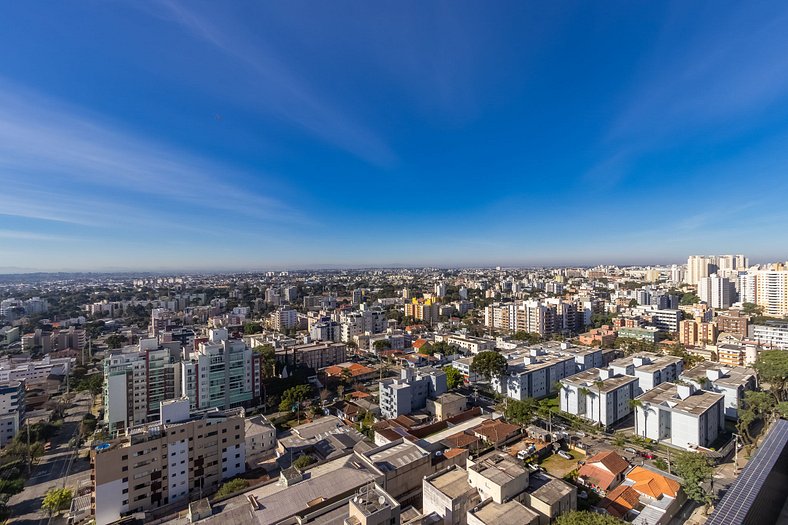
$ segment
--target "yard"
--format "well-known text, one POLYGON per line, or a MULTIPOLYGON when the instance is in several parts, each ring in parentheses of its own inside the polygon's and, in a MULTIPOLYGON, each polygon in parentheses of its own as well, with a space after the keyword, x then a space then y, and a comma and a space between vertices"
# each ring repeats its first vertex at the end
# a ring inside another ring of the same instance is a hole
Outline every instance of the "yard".
POLYGON ((585 454, 577 450, 565 451, 572 456, 573 460, 568 460, 563 458, 557 454, 554 454, 543 461, 540 465, 542 467, 549 473, 554 476, 561 478, 573 470, 578 469, 578 461, 585 460, 585 454))

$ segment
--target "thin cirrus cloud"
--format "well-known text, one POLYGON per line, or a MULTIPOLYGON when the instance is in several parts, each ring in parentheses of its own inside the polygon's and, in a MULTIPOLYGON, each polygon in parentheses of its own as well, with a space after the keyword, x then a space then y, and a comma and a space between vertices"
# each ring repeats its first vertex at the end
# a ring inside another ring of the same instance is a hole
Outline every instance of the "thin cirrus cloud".
POLYGON ((257 111, 272 113, 327 143, 340 148, 371 164, 387 167, 396 163, 396 155, 385 142, 370 129, 349 116, 339 105, 330 102, 326 94, 317 92, 301 79, 261 40, 250 34, 245 34, 240 22, 233 27, 222 27, 208 15, 194 8, 195 4, 186 4, 170 0, 166 0, 152 6, 144 6, 145 11, 157 17, 177 24, 188 32, 191 36, 214 46, 244 66, 256 91, 248 103, 257 111))
POLYGON ((0 203, 0 214, 79 224, 95 224, 103 215, 101 208, 111 204, 110 211, 127 211, 126 220, 151 207, 143 204, 150 199, 176 205, 198 206, 268 223, 307 224, 311 222, 303 214, 272 197, 235 186, 230 182, 237 173, 233 169, 167 146, 142 139, 105 123, 101 119, 0 81, 0 182, 7 188, 5 197, 0 203), (110 204, 96 199, 97 194, 111 196, 110 204))

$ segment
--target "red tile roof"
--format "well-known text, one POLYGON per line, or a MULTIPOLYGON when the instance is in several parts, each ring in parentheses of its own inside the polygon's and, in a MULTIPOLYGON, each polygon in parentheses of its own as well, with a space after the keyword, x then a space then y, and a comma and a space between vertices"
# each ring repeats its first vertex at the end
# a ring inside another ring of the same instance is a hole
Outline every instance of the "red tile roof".
POLYGON ((608 493, 600 502, 599 507, 604 509, 612 515, 618 518, 623 518, 631 510, 636 508, 640 505, 638 492, 630 486, 625 485, 621 485, 608 493))
POLYGON ((615 475, 623 474, 630 466, 628 462, 614 451, 610 450, 608 451, 600 452, 587 460, 587 464, 600 463, 611 472, 615 475))
POLYGON ((659 474, 638 466, 627 474, 627 479, 634 481, 633 488, 640 493, 647 495, 655 499, 659 499, 664 495, 675 498, 681 488, 679 483, 659 474))

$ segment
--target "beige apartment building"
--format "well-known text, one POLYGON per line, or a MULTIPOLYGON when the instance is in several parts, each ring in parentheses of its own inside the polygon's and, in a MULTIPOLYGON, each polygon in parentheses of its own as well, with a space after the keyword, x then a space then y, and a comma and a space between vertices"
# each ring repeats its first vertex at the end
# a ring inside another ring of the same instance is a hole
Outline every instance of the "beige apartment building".
POLYGON ((245 472, 245 429, 243 408, 220 411, 215 409, 190 414, 188 397, 162 402, 161 407, 159 422, 127 428, 124 436, 96 447, 91 451, 92 479, 94 487, 92 506, 97 525, 109 524, 128 514, 152 510, 165 505, 197 499, 218 489, 221 481, 245 472))

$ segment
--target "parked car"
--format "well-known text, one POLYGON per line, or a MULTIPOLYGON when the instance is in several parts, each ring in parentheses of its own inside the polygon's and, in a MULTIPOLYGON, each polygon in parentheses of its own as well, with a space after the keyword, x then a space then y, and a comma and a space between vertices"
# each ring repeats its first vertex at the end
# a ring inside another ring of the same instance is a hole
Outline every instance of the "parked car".
POLYGON ((638 452, 634 449, 630 447, 626 447, 628 448, 624 448, 624 451, 628 453, 634 454, 638 454, 638 452))
POLYGON ((564 451, 558 451, 558 455, 563 458, 569 460, 575 459, 570 455, 570 454, 564 451))
POLYGON ((576 434, 578 437, 584 437, 587 435, 583 432, 580 431, 576 432, 576 434))
POLYGON ((641 456, 646 459, 654 459, 655 456, 650 452, 646 451, 640 453, 641 456))

